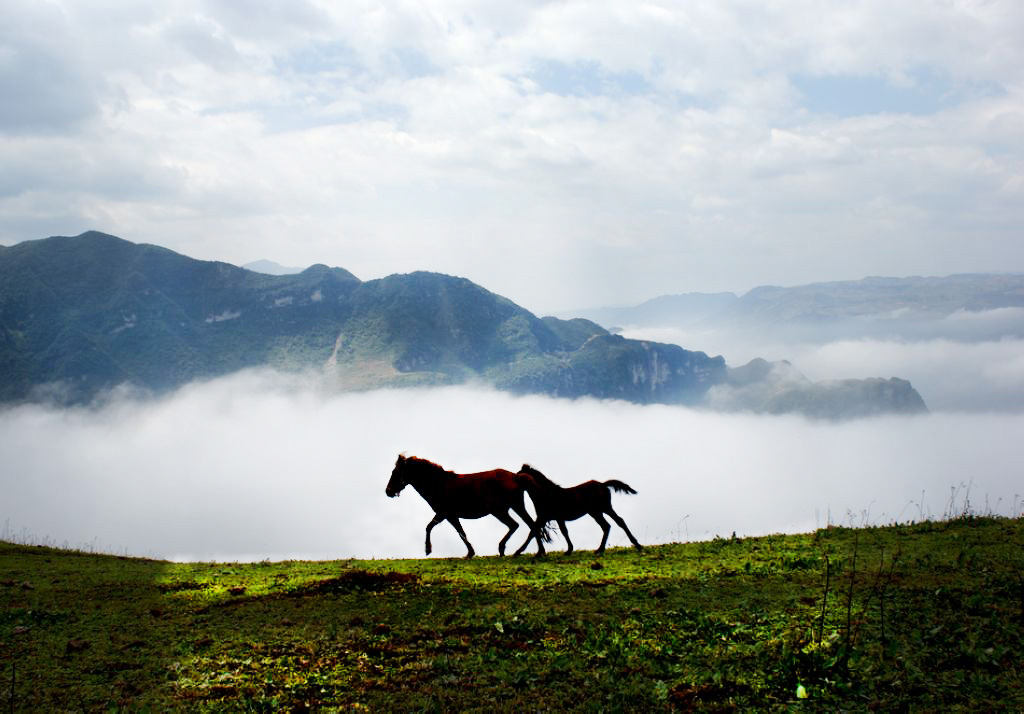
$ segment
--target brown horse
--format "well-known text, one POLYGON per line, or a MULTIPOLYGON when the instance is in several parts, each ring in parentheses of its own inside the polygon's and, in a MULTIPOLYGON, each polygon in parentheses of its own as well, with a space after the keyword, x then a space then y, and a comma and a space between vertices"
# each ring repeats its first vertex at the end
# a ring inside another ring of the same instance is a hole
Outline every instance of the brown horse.
POLYGON ((459 518, 477 519, 487 515, 493 515, 510 529, 499 543, 499 554, 504 555, 506 543, 520 525, 508 513, 511 508, 528 526, 532 537, 539 533, 537 539, 540 555, 545 551, 541 539, 551 540, 543 524, 538 527, 525 509, 524 496, 526 485, 512 472, 500 469, 470 474, 457 474, 425 459, 399 455, 385 491, 388 497, 397 497, 406 485, 410 485, 424 498, 436 514, 426 527, 425 551, 428 556, 432 550, 430 534, 434 526, 446 519, 451 523, 468 549, 467 559, 476 553, 467 538, 459 518))
MULTIPOLYGON (((591 480, 569 488, 564 488, 553 482, 541 472, 525 463, 517 475, 525 486, 537 511, 535 525, 526 541, 514 554, 519 555, 535 536, 541 547, 540 539, 544 535, 540 531, 551 520, 556 521, 568 545, 566 554, 573 553, 573 545, 569 537, 565 523, 589 514, 603 529, 603 538, 596 554, 604 553, 610 530, 610 526, 602 514, 608 514, 624 531, 635 548, 642 551, 641 546, 629 530, 624 521, 611 507, 611 490, 632 494, 638 493, 622 481, 613 479, 602 482, 591 480)), ((543 548, 539 547, 538 556, 543 554, 543 548)))

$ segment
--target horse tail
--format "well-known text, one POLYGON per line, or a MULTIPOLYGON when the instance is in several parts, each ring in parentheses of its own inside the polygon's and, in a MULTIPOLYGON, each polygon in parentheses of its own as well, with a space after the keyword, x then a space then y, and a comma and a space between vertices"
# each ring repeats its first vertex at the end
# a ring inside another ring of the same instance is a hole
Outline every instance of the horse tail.
POLYGON ((537 531, 543 541, 549 543, 553 541, 552 528, 549 521, 541 525, 537 524, 537 531))
POLYGON ((618 492, 629 494, 636 494, 637 491, 624 482, 614 479, 604 481, 604 485, 609 487, 618 492))

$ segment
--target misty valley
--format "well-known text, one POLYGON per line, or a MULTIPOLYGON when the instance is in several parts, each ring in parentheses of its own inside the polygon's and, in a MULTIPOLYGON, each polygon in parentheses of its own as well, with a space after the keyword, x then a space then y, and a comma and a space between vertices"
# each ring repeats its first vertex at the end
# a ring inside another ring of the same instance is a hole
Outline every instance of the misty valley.
MULTIPOLYGON (((429 520, 429 509, 408 499, 385 504, 382 484, 397 453, 421 455, 461 472, 531 463, 562 484, 621 477, 640 491, 621 506, 643 544, 709 538, 719 535, 804 531, 829 525, 866 525, 934 518, 969 508, 1006 516, 1020 513, 1017 439, 1024 409, 1024 276, 984 275, 852 281, 728 294, 663 296, 632 308, 598 309, 543 319, 465 279, 423 272, 364 282, 342 269, 317 266, 281 276, 205 261, 98 233, 25 242, 0 250, 0 397, 0 445, 5 456, 2 536, 176 559, 407 557, 417 554, 415 531, 429 520)), ((484 519, 466 523, 474 541, 496 544, 502 526, 484 519)), ((452 528, 438 527, 436 553, 455 556, 462 545, 452 528)), ((597 525, 580 522, 581 543, 601 539, 597 525)))

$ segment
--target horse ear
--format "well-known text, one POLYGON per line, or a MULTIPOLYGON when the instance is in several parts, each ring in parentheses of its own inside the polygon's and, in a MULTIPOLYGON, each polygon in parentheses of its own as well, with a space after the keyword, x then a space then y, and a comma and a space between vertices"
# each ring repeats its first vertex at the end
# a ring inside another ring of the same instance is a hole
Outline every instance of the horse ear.
POLYGON ((403 454, 399 454, 396 463, 397 464, 403 463, 406 459, 406 458, 403 454))

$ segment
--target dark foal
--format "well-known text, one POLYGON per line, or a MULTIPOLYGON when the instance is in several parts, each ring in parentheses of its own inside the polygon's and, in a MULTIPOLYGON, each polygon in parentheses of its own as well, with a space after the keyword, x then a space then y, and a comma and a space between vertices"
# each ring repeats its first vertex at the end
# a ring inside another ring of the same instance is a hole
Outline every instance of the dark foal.
POLYGON ((556 521, 567 544, 567 554, 574 551, 565 523, 574 520, 589 514, 603 530, 602 542, 596 552, 600 554, 604 552, 611 528, 603 514, 608 515, 623 529, 636 550, 643 550, 622 519, 613 509, 611 503, 611 490, 635 495, 635 490, 621 481, 613 479, 602 482, 593 480, 568 488, 564 488, 553 482, 542 473, 528 464, 524 464, 517 476, 522 480, 534 504, 537 514, 536 525, 523 545, 516 551, 516 555, 522 552, 534 537, 538 543, 538 556, 544 552, 541 542, 543 535, 541 529, 551 520, 556 521))

